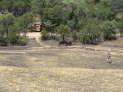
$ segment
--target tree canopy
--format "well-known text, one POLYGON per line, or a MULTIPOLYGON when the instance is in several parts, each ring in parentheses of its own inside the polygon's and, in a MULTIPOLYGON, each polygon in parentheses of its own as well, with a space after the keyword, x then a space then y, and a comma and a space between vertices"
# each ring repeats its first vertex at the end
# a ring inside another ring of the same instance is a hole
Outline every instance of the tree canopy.
MULTIPOLYGON (((23 32, 25 33, 30 30, 33 23, 33 20, 38 16, 40 19, 42 23, 42 29, 45 30, 45 34, 48 33, 54 33, 60 35, 64 35, 68 36, 69 33, 74 40, 74 37, 82 42, 87 42, 82 40, 86 40, 88 39, 84 39, 88 37, 92 42, 88 42, 90 43, 94 43, 93 42, 98 41, 99 37, 97 35, 101 34, 100 35, 104 34, 110 36, 114 35, 114 33, 115 28, 120 28, 121 31, 122 29, 122 18, 120 19, 116 19, 116 15, 120 13, 123 13, 123 0, 74 0, 0 0, 0 33, 1 37, 5 39, 10 43, 12 42, 8 40, 10 39, 11 35, 14 37, 15 36, 18 39, 19 34, 23 32), (118 24, 120 25, 114 28, 112 28, 114 21, 116 22, 115 25, 118 24), (70 32, 67 32, 69 28, 70 32), (90 34, 93 36, 88 35, 86 34, 90 34), (99 26, 97 28, 96 24, 97 25, 99 26), (12 34, 14 34, 16 35, 13 36, 12 34)), ((104 39, 106 38, 104 35, 104 39)))

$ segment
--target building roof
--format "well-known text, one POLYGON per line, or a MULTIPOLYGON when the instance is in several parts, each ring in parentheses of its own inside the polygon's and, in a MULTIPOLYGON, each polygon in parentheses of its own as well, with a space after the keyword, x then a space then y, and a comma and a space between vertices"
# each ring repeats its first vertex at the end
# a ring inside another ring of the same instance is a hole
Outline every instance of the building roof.
POLYGON ((38 22, 34 22, 34 24, 42 24, 41 21, 36 21, 38 22))

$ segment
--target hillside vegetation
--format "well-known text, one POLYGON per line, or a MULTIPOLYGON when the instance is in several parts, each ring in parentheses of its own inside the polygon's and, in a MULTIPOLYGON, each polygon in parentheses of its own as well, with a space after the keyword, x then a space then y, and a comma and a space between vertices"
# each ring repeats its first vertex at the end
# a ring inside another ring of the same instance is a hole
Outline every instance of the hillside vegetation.
POLYGON ((65 43, 67 38, 73 39, 71 40, 74 41, 79 41, 83 43, 84 44, 97 44, 102 41, 116 39, 116 34, 120 32, 122 32, 123 18, 117 18, 116 15, 123 12, 123 5, 122 0, 114 0, 116 1, 110 0, 63 0, 12 0, 0 0, 0 45, 11 45, 9 44, 16 45, 26 45, 27 41, 25 35, 21 36, 20 33, 24 33, 25 34, 29 31, 32 30, 32 25, 34 21, 37 16, 40 17, 42 24, 42 38, 43 40, 52 39, 60 41, 61 40, 65 43), (119 31, 115 30, 119 28, 119 31), (60 37, 57 36, 59 35, 60 37))

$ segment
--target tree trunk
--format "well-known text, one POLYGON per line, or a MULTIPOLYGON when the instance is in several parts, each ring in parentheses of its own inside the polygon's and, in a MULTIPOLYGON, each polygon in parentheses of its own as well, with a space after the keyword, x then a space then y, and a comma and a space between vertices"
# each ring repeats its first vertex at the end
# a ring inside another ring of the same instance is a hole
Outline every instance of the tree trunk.
POLYGON ((63 35, 62 38, 63 41, 65 41, 65 35, 63 35))

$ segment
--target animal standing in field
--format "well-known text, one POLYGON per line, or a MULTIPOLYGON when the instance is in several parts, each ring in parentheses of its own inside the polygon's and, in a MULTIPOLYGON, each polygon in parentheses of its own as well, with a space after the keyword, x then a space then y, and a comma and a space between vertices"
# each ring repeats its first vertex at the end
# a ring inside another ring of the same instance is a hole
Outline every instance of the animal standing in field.
POLYGON ((58 43, 60 44, 59 45, 71 46, 72 44, 72 42, 70 41, 62 41, 58 43))
POLYGON ((106 59, 107 63, 112 64, 112 60, 111 51, 109 51, 106 59))

